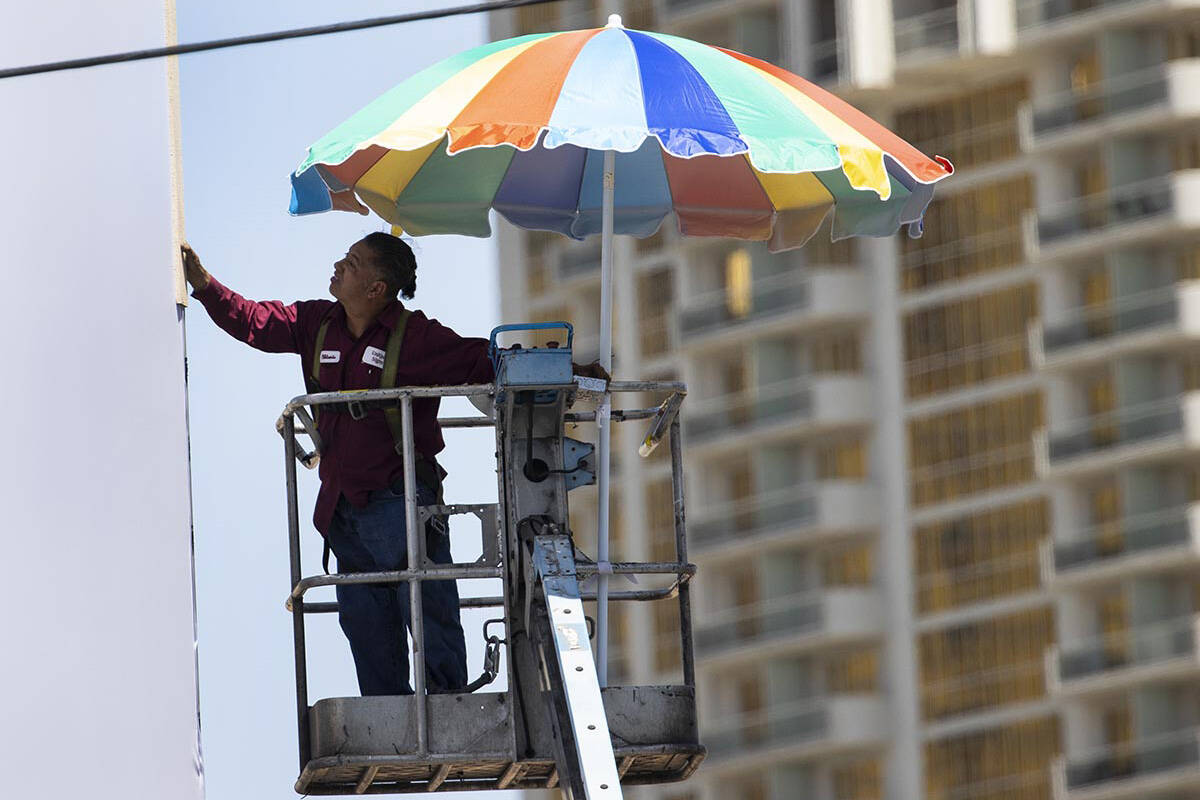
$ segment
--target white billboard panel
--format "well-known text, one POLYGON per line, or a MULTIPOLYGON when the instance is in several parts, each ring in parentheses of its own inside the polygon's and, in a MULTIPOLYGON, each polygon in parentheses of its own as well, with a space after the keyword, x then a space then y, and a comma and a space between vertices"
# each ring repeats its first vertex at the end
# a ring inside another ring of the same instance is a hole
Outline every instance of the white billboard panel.
MULTIPOLYGON (((0 768, 5 796, 27 798, 200 798, 203 794, 198 737, 183 331, 173 264, 176 239, 172 66, 162 59, 0 81, 0 150, 5 156, 5 191, 0 200, 0 251, 6 307, 0 319, 5 365, 0 391, 0 497, 3 501, 3 611, 0 681, 6 704, 0 719, 0 768)), ((56 1, 8 5, 0 32, 0 68, 166 44, 172 39, 173 8, 160 0, 133 0, 94 4, 56 1)))

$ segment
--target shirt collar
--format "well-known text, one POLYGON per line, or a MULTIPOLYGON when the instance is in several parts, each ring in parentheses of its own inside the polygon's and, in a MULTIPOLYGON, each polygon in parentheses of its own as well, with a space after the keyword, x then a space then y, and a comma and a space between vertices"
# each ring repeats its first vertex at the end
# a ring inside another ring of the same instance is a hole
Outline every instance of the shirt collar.
MULTIPOLYGON (((376 318, 372 326, 378 324, 391 331, 397 324, 400 314, 405 308, 402 302, 397 298, 388 304, 376 318)), ((344 306, 337 301, 333 314, 344 328, 346 325, 346 316, 344 306)))
POLYGON ((376 322, 389 330, 393 330, 398 321, 401 313, 404 309, 404 305, 399 299, 395 299, 384 308, 376 318, 376 322))

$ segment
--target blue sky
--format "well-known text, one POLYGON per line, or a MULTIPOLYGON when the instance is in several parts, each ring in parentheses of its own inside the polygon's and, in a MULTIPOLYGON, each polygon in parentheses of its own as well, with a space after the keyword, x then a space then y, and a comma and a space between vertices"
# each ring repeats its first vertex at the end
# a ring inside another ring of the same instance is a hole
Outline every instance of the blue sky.
MULTIPOLYGON (((282 606, 289 585, 281 443, 272 426, 286 400, 303 391, 298 357, 257 353, 217 330, 198 303, 187 311, 201 707, 209 800, 271 800, 291 798, 297 770, 291 623, 282 606)), ((288 174, 302 158, 307 145, 382 92, 428 64, 485 40, 486 20, 479 15, 186 56, 180 62, 186 235, 214 276, 250 298, 292 300, 324 296, 332 263, 361 235, 385 228, 378 219, 338 213, 296 219, 287 216, 288 174)), ((414 305, 466 335, 485 335, 499 319, 494 242, 460 237, 431 237, 417 240, 418 288, 414 305)), ((349 0, 334 4, 298 0, 247 3, 224 0, 186 0, 177 7, 181 43, 397 13, 442 5, 428 0, 384 3, 349 0)), ((496 498, 489 433, 447 433, 448 498, 455 502, 487 501, 496 498)), ((310 698, 357 693, 350 656, 332 615, 319 615, 309 623, 310 698)), ((319 573, 320 541, 308 521, 316 486, 314 474, 303 474, 301 497, 306 574, 319 573)), ((469 641, 477 641, 484 614, 464 620, 469 641)), ((469 553, 469 527, 456 528, 458 555, 469 553)), ((480 668, 477 642, 468 665, 473 678, 480 668)), ((512 794, 488 793, 493 800, 512 794)))

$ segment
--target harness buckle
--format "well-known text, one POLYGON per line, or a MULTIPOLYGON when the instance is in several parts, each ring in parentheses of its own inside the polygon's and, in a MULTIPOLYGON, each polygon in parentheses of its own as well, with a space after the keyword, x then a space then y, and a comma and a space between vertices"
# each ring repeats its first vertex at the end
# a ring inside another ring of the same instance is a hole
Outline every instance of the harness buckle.
POLYGON ((346 403, 347 412, 353 420, 358 421, 362 420, 366 415, 366 410, 361 400, 348 400, 346 403))

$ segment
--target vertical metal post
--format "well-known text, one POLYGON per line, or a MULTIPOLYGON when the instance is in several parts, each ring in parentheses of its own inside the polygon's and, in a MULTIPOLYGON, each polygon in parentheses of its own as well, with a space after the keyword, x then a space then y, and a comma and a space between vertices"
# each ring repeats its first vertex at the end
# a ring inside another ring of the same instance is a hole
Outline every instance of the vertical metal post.
MULTIPOLYGON (((611 376, 612 370, 613 217, 615 186, 615 151, 609 150, 604 153, 603 172, 601 281, 600 358, 602 366, 611 376)), ((597 478, 598 500, 598 535, 597 560, 602 564, 609 562, 609 520, 611 420, 611 394, 606 392, 596 413, 598 433, 598 469, 597 478)), ((608 626, 608 575, 602 572, 598 575, 596 623, 596 657, 598 681, 601 687, 607 686, 608 626)))
MULTIPOLYGON (((673 515, 677 563, 687 563, 687 549, 684 504, 684 477, 681 450, 680 422, 677 415, 670 425, 669 435, 672 471, 673 515)), ((690 584, 685 582, 680 585, 678 593, 680 616, 681 653, 684 685, 695 688, 695 671, 691 623, 690 584)))
MULTIPOLYGON (((412 411, 412 397, 405 393, 401 398, 403 476, 408 567, 413 572, 424 567, 421 560, 423 533, 419 526, 417 506, 412 411)), ((423 634, 423 612, 420 580, 411 579, 409 583, 410 599, 410 627, 413 643, 413 684, 417 714, 417 750, 420 755, 428 754, 428 713, 425 687, 426 681, 425 646, 423 634)))
MULTIPOLYGON (((290 567, 291 584, 289 588, 289 594, 301 579, 302 573, 299 534, 299 516, 297 490, 297 472, 294 452, 295 434, 295 423, 293 414, 287 413, 284 420, 284 446, 290 567)), ((296 689, 299 766, 302 773, 310 757, 310 734, 307 722, 308 709, 304 617, 304 602, 302 598, 292 604, 296 689)))

